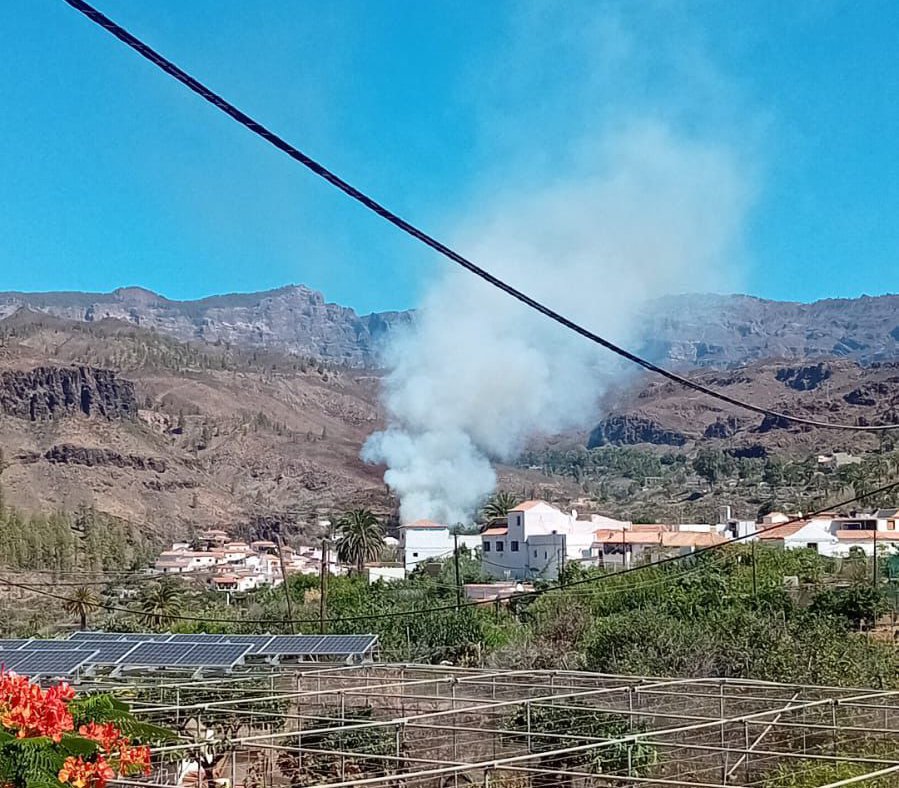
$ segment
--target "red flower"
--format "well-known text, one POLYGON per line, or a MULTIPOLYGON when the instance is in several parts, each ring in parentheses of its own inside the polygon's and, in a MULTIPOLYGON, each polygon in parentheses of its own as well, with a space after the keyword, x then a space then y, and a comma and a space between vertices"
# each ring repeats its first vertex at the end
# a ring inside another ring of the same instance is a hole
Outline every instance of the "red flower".
POLYGON ((49 688, 45 691, 38 685, 31 683, 28 678, 11 673, 0 673, 0 725, 16 732, 16 736, 20 738, 46 736, 56 742, 60 741, 63 734, 73 729, 73 721, 67 707, 68 702, 76 695, 68 684, 63 683, 49 688))
POLYGON ((115 772, 104 759, 101 754, 93 761, 85 761, 81 756, 75 757, 69 756, 65 761, 57 776, 60 782, 69 784, 76 788, 103 788, 109 780, 115 777, 115 772))

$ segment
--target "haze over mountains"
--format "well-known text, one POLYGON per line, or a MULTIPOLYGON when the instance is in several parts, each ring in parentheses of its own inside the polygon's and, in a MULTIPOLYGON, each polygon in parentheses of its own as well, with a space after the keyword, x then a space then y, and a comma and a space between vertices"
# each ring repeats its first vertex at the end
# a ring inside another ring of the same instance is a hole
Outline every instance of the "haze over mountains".
MULTIPOLYGON (((378 345, 392 331, 413 321, 414 313, 407 311, 383 312, 360 316, 351 308, 327 302, 322 294, 301 285, 254 293, 220 295, 193 301, 173 301, 139 287, 122 288, 107 294, 71 292, 41 293, 0 292, 0 320, 22 307, 75 321, 93 322, 113 317, 184 341, 221 342, 245 348, 259 348, 312 357, 353 367, 376 367, 378 345)), ((668 360, 682 366, 723 367, 771 358, 795 360, 837 357, 852 359, 865 364, 899 358, 899 295, 825 300, 809 304, 772 301, 741 295, 686 295, 663 298, 644 310, 644 352, 656 360, 668 360)))

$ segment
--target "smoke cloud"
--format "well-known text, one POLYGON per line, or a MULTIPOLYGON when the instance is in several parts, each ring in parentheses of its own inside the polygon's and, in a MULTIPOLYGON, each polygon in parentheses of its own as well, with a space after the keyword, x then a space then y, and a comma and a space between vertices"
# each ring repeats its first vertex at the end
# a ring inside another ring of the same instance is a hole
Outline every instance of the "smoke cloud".
MULTIPOLYGON (((639 314, 652 298, 675 292, 717 290, 733 286, 742 224, 751 194, 734 150, 690 139, 657 122, 629 124, 580 149, 572 175, 555 177, 539 187, 490 193, 487 208, 452 235, 457 248, 510 283, 603 336, 633 347, 642 337, 639 314)), ((497 481, 490 461, 511 461, 532 436, 588 425, 597 415, 597 400, 610 380, 622 374, 622 364, 608 352, 571 333, 459 269, 449 268, 428 287, 416 324, 393 341, 384 358, 389 371, 383 391, 389 427, 369 438, 361 455, 368 462, 386 464, 385 482, 400 496, 402 522, 425 518, 451 523, 468 521, 497 481)))

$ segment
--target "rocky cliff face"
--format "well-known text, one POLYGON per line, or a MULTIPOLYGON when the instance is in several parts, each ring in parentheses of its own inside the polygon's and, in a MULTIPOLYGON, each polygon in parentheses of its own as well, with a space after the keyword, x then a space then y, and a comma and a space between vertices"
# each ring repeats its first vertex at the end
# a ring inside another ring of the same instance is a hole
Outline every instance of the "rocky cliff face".
POLYGON ((302 286, 290 286, 267 292, 216 296, 196 301, 173 301, 141 288, 123 288, 108 294, 78 293, 0 293, 0 320, 23 307, 72 320, 94 322, 109 318, 119 319, 172 336, 182 341, 203 341, 211 343, 227 343, 246 348, 261 348, 321 359, 354 367, 376 365, 379 347, 395 328, 411 322, 411 312, 388 312, 359 316, 353 309, 326 302, 322 294, 302 286))
POLYGON ((808 304, 770 301, 743 295, 685 295, 661 299, 644 313, 646 353, 657 360, 666 360, 692 366, 721 368, 766 359, 810 359, 832 357, 853 359, 864 364, 899 359, 899 295, 824 300, 808 304))
MULTIPOLYGON (((702 446, 723 447, 735 456, 761 456, 767 452, 777 453, 870 450, 878 447, 878 435, 831 431, 800 425, 772 415, 761 416, 681 388, 676 384, 645 376, 629 390, 620 392, 606 403, 606 415, 589 435, 587 446, 645 444, 683 447, 687 450, 702 446)), ((733 370, 695 371, 689 376, 698 382, 773 411, 824 422, 857 425, 899 423, 899 363, 875 363, 865 366, 851 361, 835 359, 824 363, 795 365, 778 362, 760 362, 733 370)))
MULTIPOLYGON (((173 301, 141 288, 123 288, 108 294, 86 293, 0 293, 0 320, 23 307, 68 319, 91 322, 113 317, 181 340, 227 343, 244 348, 259 348, 313 357, 354 367, 376 366, 380 348, 392 332, 412 322, 412 312, 385 312, 361 316, 349 308, 326 302, 322 294, 303 286, 290 286, 266 292, 215 296, 195 301, 173 301)), ((661 299, 649 305, 641 317, 644 355, 676 366, 725 368, 764 359, 799 360, 842 356, 865 364, 899 359, 899 295, 821 301, 809 304, 770 301, 743 295, 684 295, 661 299)))
POLYGON ((117 377, 114 371, 83 366, 77 367, 42 366, 29 370, 9 370, 0 372, 0 414, 35 421, 42 421, 70 415, 98 416, 110 419, 121 418, 130 419, 138 415, 134 388, 131 382, 117 377))

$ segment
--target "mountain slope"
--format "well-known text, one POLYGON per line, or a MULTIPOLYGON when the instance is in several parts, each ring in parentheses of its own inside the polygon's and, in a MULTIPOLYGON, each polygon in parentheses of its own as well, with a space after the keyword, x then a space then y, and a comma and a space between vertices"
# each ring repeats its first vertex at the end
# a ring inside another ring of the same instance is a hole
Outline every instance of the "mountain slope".
POLYGON ((180 340, 230 344, 246 348, 261 348, 298 355, 310 356, 354 367, 368 366, 375 363, 379 343, 395 327, 410 322, 410 313, 390 312, 359 316, 353 309, 325 302, 323 295, 303 286, 289 286, 261 293, 221 295, 194 301, 173 301, 142 288, 121 288, 109 294, 68 292, 48 293, 0 293, 0 320, 23 308, 75 321, 93 322, 113 318, 165 334, 180 340))
MULTIPOLYGON (((699 446, 718 447, 747 456, 823 453, 842 450, 857 451, 877 449, 881 436, 877 434, 821 429, 786 423, 751 413, 666 381, 647 377, 607 399, 604 417, 590 433, 587 446, 647 444, 680 448, 683 452, 699 446)), ((825 422, 859 425, 899 423, 899 362, 873 364, 866 367, 846 359, 832 359, 811 364, 798 365, 785 362, 763 361, 729 370, 693 372, 691 378, 728 395, 775 411, 825 422)))
POLYGON ((378 469, 366 465, 357 457, 364 439, 380 422, 376 403, 377 379, 361 372, 274 354, 244 352, 211 345, 190 346, 114 319, 85 323, 20 311, 0 324, 0 479, 7 501, 30 510, 74 509, 84 505, 138 523, 167 538, 194 528, 278 518, 310 528, 334 507, 370 505, 385 513, 391 507, 378 469))

